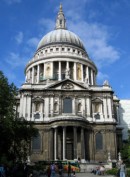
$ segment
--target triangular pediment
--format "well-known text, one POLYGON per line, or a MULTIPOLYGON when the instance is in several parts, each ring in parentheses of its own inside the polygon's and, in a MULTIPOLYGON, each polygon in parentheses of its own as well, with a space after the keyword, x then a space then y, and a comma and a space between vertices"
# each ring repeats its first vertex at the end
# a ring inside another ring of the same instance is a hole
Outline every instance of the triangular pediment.
POLYGON ((58 89, 63 90, 86 90, 87 89, 84 85, 77 83, 72 80, 68 79, 65 79, 65 80, 58 82, 48 86, 46 89, 55 89, 60 90, 58 89))
POLYGON ((94 97, 96 98, 92 99, 92 102, 99 103, 103 102, 102 101, 102 99, 98 97, 94 97))
POLYGON ((43 102, 44 101, 42 97, 43 96, 36 96, 32 98, 32 102, 43 102))

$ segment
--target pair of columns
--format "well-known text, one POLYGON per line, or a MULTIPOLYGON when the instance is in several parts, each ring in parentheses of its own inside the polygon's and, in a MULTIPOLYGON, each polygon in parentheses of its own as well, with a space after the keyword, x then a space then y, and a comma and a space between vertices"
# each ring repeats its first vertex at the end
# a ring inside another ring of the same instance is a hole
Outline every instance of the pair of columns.
MULTIPOLYGON (((77 127, 73 127, 73 149, 74 159, 78 159, 77 148, 77 127)), ((58 127, 54 128, 54 160, 57 160, 58 156, 58 127)), ((81 159, 85 159, 85 141, 84 132, 84 128, 81 127, 81 142, 80 140, 81 148, 81 159)), ((62 146, 63 150, 62 148, 63 153, 62 156, 63 156, 63 160, 64 160, 68 159, 66 157, 66 143, 67 143, 66 141, 67 127, 63 127, 62 129, 63 131, 62 136, 63 134, 63 142, 62 146)))

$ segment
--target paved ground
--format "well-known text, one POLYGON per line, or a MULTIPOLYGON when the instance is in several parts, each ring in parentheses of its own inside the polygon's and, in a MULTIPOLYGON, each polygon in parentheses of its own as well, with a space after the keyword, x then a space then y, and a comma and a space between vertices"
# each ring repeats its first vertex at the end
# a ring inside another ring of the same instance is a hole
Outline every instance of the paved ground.
MULTIPOLYGON (((93 173, 87 172, 84 173, 84 172, 80 173, 76 173, 75 177, 116 177, 113 175, 101 175, 103 176, 99 175, 94 175, 93 173)), ((43 174, 45 175, 41 174, 34 174, 34 177, 47 177, 47 175, 43 174)), ((68 177, 68 175, 69 174, 65 173, 61 176, 64 177, 68 177)), ((55 177, 60 177, 59 174, 56 174, 55 177)), ((71 176, 72 177, 74 177, 72 173, 71 176)))
MULTIPOLYGON (((77 172, 76 177, 101 177, 100 175, 95 175, 92 173, 87 172, 85 173, 78 173, 77 172)), ((102 177, 113 177, 115 176, 109 175, 103 175, 102 177)), ((67 175, 65 176, 67 177, 67 175)), ((73 177, 73 176, 72 175, 72 177, 73 177)))
MULTIPOLYGON (((100 175, 95 175, 92 173, 87 172, 85 173, 76 173, 76 177, 101 177, 100 175)), ((102 177, 113 177, 115 176, 109 175, 103 175, 102 177)), ((66 175, 65 173, 63 177, 68 177, 67 173, 66 175)), ((58 177, 59 177, 59 175, 55 176, 58 177)), ((70 176, 73 177, 73 175, 70 176)))

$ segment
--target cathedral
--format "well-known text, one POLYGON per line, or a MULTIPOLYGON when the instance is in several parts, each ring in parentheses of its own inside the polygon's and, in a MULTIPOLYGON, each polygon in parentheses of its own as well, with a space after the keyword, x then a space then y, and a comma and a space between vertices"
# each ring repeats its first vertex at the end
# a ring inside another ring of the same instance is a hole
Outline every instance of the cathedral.
POLYGON ((112 160, 117 158, 119 152, 121 147, 122 135, 122 129, 119 125, 119 99, 115 96, 113 91, 107 80, 104 81, 103 85, 97 85, 96 78, 98 71, 96 66, 92 60, 90 59, 82 41, 77 35, 67 29, 66 24, 66 19, 63 12, 62 5, 60 5, 59 11, 56 20, 55 29, 44 36, 39 43, 32 59, 27 64, 25 68, 25 82, 21 87, 19 91, 18 104, 17 110, 20 118, 21 116, 28 121, 34 122, 34 126, 39 130, 38 136, 33 138, 31 142, 29 155, 31 162, 45 160, 55 160, 59 159, 64 160, 74 160, 79 159, 83 162, 90 161, 99 161, 106 162, 109 154, 112 160))

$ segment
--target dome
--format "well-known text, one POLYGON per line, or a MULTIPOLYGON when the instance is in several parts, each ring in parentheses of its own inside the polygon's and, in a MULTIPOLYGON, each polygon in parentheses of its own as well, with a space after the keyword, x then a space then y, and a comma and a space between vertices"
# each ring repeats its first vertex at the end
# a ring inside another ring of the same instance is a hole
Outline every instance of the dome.
POLYGON ((85 48, 81 40, 77 35, 72 32, 65 29, 57 29, 55 30, 54 30, 45 35, 41 40, 38 45, 37 50, 45 46, 53 44, 67 44, 76 46, 84 50, 85 50, 85 48))
POLYGON ((66 44, 75 46, 80 48, 84 50, 85 52, 85 50, 84 46, 82 42, 78 36, 72 32, 68 31, 66 28, 66 20, 64 14, 62 10, 62 6, 60 4, 60 7, 57 18, 56 23, 55 30, 52 31, 45 35, 41 40, 38 45, 37 50, 38 50, 45 46, 56 44, 66 44))

